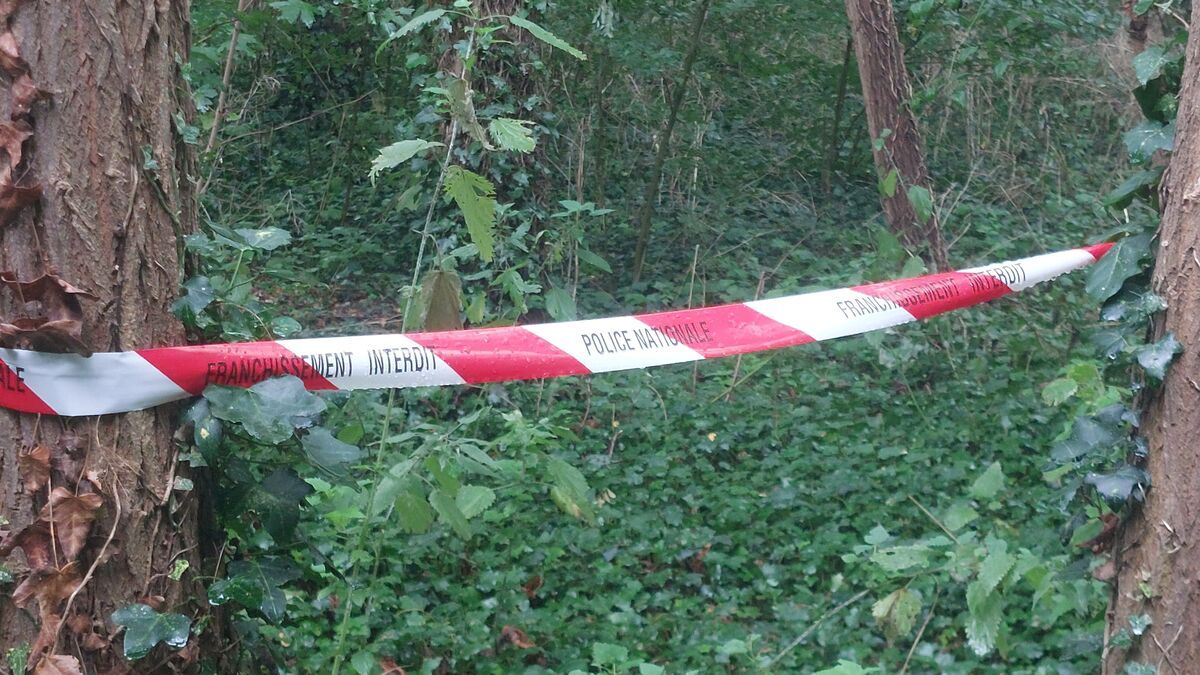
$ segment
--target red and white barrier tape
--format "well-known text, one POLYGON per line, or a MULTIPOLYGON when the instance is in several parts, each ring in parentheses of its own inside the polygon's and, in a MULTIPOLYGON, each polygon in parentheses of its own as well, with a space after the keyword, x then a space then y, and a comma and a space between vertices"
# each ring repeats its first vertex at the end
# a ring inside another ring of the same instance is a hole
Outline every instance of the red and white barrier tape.
POLYGON ((18 411, 69 416, 109 414, 143 409, 200 394, 209 383, 248 386, 273 376, 289 374, 299 377, 310 390, 391 388, 469 384, 597 373, 701 360, 774 349, 882 329, 991 300, 1093 263, 1109 250, 1108 243, 965 270, 819 292, 703 308, 591 320, 447 332, 359 336, 159 348, 81 356, 0 348, 0 406, 18 411))

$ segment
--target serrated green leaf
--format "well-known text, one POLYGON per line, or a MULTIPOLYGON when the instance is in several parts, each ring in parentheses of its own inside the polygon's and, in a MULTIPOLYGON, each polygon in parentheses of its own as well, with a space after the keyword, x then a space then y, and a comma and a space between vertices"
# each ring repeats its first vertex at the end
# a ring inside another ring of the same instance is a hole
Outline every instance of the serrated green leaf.
POLYGON ((161 641, 176 649, 186 646, 190 632, 191 620, 186 616, 179 614, 160 614, 145 604, 134 604, 117 609, 110 617, 113 623, 125 627, 123 639, 123 652, 127 659, 135 660, 144 657, 161 641))
POLYGON ((992 463, 975 481, 971 488, 971 495, 977 499, 986 500, 992 500, 1003 489, 1005 478, 1000 462, 997 461, 992 463))
POLYGON ((384 170, 393 168, 411 159, 419 153, 432 148, 444 146, 439 142, 433 142, 420 139, 410 139, 395 143, 380 149, 377 155, 373 160, 368 176, 373 184, 380 173, 384 170))
POLYGON ((566 462, 556 457, 549 457, 546 462, 546 469, 554 485, 551 490, 552 499, 565 511, 574 516, 590 521, 593 517, 592 500, 592 492, 583 475, 578 469, 566 462))
POLYGON ((490 121, 488 129, 492 138, 500 148, 521 153, 529 153, 535 149, 536 143, 528 126, 531 122, 509 118, 495 118, 490 121))
POLYGON ((401 528, 407 532, 417 534, 427 532, 433 524, 434 516, 429 504, 422 496, 410 491, 399 494, 394 500, 395 508, 394 513, 401 528))
POLYGON ((991 593, 1000 584, 1016 562, 1016 558, 1007 552, 1007 543, 1002 540, 994 540, 989 543, 989 552, 982 562, 976 580, 979 585, 978 592, 991 593))
POLYGON ((460 489, 455 499, 457 506, 465 518, 471 519, 481 514, 492 506, 495 500, 495 494, 493 490, 484 486, 464 485, 460 489))
POLYGON ((429 502, 440 518, 454 530, 459 537, 465 540, 469 540, 473 534, 469 523, 457 505, 454 498, 439 490, 433 490, 429 496, 429 502))
POLYGON ((509 17, 511 23, 528 31, 536 38, 554 47, 562 50, 581 60, 587 60, 587 56, 582 52, 544 28, 533 22, 518 16, 509 17))
POLYGON ((477 246, 481 258, 486 262, 491 262, 493 257, 494 243, 492 228, 495 222, 495 189, 492 183, 485 178, 459 166, 450 166, 447 171, 444 188, 445 193, 453 199, 463 214, 471 240, 477 246))
POLYGON ((979 514, 975 509, 966 504, 960 503, 956 503, 949 508, 943 516, 943 523, 951 532, 956 532, 977 519, 979 514))
POLYGON ((998 638, 1003 614, 1003 596, 999 593, 986 591, 977 580, 968 585, 967 597, 968 607, 968 618, 966 628, 968 643, 974 653, 979 656, 985 656, 994 649, 998 638))
POLYGON ((1138 362, 1148 375, 1157 380, 1161 381, 1165 378, 1168 367, 1177 355, 1183 351, 1183 347, 1171 333, 1167 333, 1164 337, 1154 343, 1141 346, 1135 352, 1138 362))

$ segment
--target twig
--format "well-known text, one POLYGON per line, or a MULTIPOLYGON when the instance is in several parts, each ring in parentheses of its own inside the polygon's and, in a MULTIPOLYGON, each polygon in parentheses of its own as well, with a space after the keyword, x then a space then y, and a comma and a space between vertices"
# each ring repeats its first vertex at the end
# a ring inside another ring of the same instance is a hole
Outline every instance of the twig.
POLYGON ((57 636, 69 616, 75 598, 93 576, 94 572, 104 559, 104 554, 113 540, 120 521, 122 510, 119 495, 119 485, 114 481, 112 485, 112 493, 115 505, 115 513, 112 526, 106 539, 80 583, 68 598, 62 614, 62 619, 59 623, 56 633, 55 643, 57 643, 57 636))
POLYGON ((923 505, 913 496, 909 494, 909 499, 946 534, 954 541, 956 545, 961 543, 953 533, 923 505))
MULTIPOLYGON (((227 95, 236 63, 235 59, 236 49, 241 28, 241 20, 235 15, 232 24, 230 41, 227 51, 222 78, 222 85, 214 111, 213 123, 208 140, 205 147, 204 153, 211 152, 216 142, 226 103, 227 95)), ((236 12, 240 14, 246 10, 252 0, 239 0, 236 12)))
POLYGON ((868 594, 869 590, 863 590, 853 596, 839 605, 830 610, 826 611, 816 622, 811 625, 769 662, 768 668, 774 665, 802 642, 826 620, 835 614, 861 599, 863 597, 868 594))
POLYGON ((923 635, 935 612, 938 598, 937 592, 935 592, 934 598, 924 621, 918 631, 904 661, 901 669, 898 675, 904 675, 907 671, 912 657, 923 635))

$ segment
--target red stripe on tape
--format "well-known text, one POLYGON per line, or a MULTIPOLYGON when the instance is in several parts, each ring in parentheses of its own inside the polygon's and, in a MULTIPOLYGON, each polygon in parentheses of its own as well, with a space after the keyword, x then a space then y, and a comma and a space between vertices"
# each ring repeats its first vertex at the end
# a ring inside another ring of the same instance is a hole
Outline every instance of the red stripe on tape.
POLYGON ((1010 293, 1011 289, 1003 280, 1004 274, 1000 272, 950 272, 909 279, 881 282, 855 287, 856 291, 892 302, 908 311, 918 320, 994 299, 1010 293))
POLYGON ((697 352, 707 359, 747 353, 753 351, 780 348, 814 342, 813 338, 801 331, 778 322, 742 304, 684 310, 679 310, 636 316, 639 321, 653 328, 670 342, 681 344, 697 352))
POLYGON ((309 390, 333 390, 338 388, 313 369, 309 363, 274 341, 193 347, 185 349, 169 348, 145 349, 137 353, 181 388, 193 395, 200 395, 207 384, 213 383, 247 387, 263 380, 282 375, 293 375, 301 379, 309 390))
POLYGON ((20 368, 15 370, 0 360, 0 407, 16 410, 21 412, 54 415, 58 413, 48 406, 43 400, 27 387, 19 372, 20 368))
POLYGON ((406 337, 431 350, 468 383, 480 383, 588 374, 590 370, 577 360, 540 337, 519 326, 478 330, 407 334, 406 337))

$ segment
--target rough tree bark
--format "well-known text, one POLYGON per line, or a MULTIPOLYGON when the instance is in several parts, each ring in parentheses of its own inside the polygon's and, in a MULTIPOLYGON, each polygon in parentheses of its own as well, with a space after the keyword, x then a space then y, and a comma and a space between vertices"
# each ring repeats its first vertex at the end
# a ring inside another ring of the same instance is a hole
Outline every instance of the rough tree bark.
POLYGON ((1143 507, 1126 522, 1113 547, 1117 572, 1108 619, 1110 635, 1129 626, 1129 617, 1146 614, 1154 623, 1128 651, 1106 645, 1104 673, 1120 673, 1128 661, 1156 665, 1159 673, 1195 673, 1200 663, 1200 447, 1196 440, 1200 430, 1200 288, 1200 48, 1200 31, 1192 31, 1188 43, 1177 121, 1176 148, 1163 180, 1162 201, 1164 208, 1153 287, 1168 302, 1168 309, 1156 328, 1157 334, 1173 333, 1186 350, 1174 361, 1162 386, 1150 393, 1141 428, 1149 444, 1147 467, 1152 484, 1143 507))
MULTIPOLYGON (((115 0, 0 0, 0 63, 8 93, 1 90, 0 131, 0 267, 24 282, 52 273, 97 297, 82 305, 82 344, 92 350, 121 350, 184 343, 184 330, 168 311, 179 284, 181 234, 193 228, 195 211, 188 151, 175 128, 175 116, 191 109, 179 72, 189 55, 189 1, 130 2, 115 0)), ((31 646, 30 668, 71 667, 82 657, 84 672, 125 672, 118 629, 108 619, 114 610, 138 601, 189 615, 184 598, 201 596, 188 572, 179 583, 167 576, 175 560, 190 558, 195 573, 196 509, 184 493, 172 492, 173 477, 183 473, 172 438, 175 410, 163 409, 99 418, 58 418, 0 412, 0 557, 18 584, 0 588, 0 647, 31 646), (63 520, 69 510, 77 515, 73 525, 63 520)), ((52 282, 41 303, 29 303, 31 286, 0 288, 2 321, 43 314, 60 319, 62 294, 52 282)), ((136 671, 165 666, 166 653, 157 653, 132 666, 136 671)), ((173 666, 187 670, 193 649, 175 656, 173 666)), ((6 372, 5 386, 20 385, 6 372)))
POLYGON ((947 250, 936 214, 922 224, 906 194, 909 186, 931 187, 920 135, 910 108, 911 88, 890 0, 845 0, 846 8, 851 28, 871 138, 880 139, 888 129, 890 134, 880 148, 873 150, 875 164, 881 181, 895 168, 898 178, 893 196, 881 195, 882 204, 889 227, 905 245, 941 270, 949 269, 947 250))

